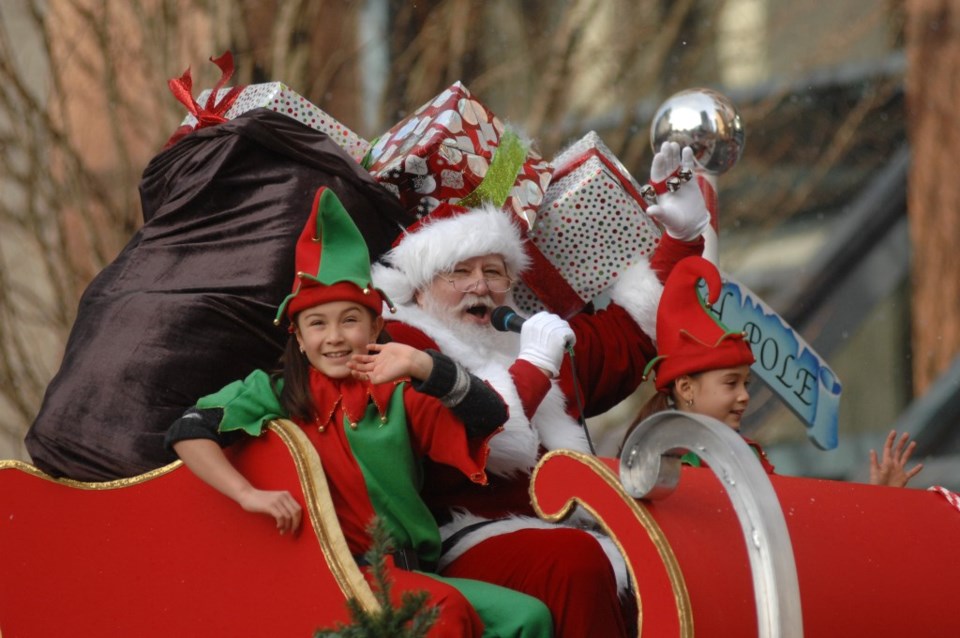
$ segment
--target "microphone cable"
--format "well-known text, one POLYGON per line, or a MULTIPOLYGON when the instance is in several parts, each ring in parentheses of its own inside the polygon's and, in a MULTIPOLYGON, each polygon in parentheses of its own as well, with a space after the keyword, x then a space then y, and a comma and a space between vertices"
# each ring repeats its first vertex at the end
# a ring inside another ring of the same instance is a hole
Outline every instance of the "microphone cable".
POLYGON ((590 451, 595 457, 597 455, 586 421, 584 414, 583 399, 576 368, 574 350, 572 345, 567 345, 565 349, 569 357, 575 401, 578 412, 578 420, 584 432, 585 436, 590 451))

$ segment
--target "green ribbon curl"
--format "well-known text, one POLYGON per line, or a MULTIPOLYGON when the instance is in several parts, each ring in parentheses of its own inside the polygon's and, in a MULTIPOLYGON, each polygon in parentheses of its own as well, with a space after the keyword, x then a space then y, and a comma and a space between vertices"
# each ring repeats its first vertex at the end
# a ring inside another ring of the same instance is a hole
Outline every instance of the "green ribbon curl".
POLYGON ((517 135, 510 131, 505 131, 501 138, 500 143, 492 158, 485 176, 476 189, 457 202, 457 206, 474 207, 484 202, 488 202, 499 208, 503 206, 516 179, 517 175, 527 156, 527 151, 517 135))

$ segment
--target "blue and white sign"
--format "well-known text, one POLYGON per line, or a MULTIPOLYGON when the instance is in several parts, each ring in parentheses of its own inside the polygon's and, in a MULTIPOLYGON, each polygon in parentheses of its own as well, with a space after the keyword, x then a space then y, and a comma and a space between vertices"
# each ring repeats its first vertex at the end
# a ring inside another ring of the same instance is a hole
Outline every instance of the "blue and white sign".
MULTIPOLYGON (((723 285, 718 301, 709 309, 729 330, 743 331, 756 359, 751 369, 806 424, 808 437, 818 447, 825 450, 834 449, 838 443, 838 415, 841 384, 837 376, 820 356, 774 311, 749 289, 726 275, 722 275, 723 285)), ((699 289, 702 298, 706 297, 706 285, 701 280, 699 289)))

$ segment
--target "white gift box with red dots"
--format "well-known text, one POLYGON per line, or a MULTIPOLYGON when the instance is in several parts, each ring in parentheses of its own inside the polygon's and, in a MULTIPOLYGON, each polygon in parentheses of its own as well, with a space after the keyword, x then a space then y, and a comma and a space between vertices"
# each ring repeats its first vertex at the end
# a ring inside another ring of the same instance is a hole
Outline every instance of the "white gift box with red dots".
MULTIPOLYGON (((661 231, 655 222, 646 214, 638 183, 595 133, 591 131, 553 160, 554 174, 529 235, 531 240, 568 283, 586 305, 612 286, 625 269, 642 259, 649 260, 659 240, 661 231)), ((530 291, 521 286, 515 291, 517 305, 528 312, 544 308, 530 291)))
MULTIPOLYGON (((281 82, 270 82, 250 85, 245 87, 231 106, 223 115, 229 120, 256 108, 268 108, 276 112, 281 113, 327 135, 359 163, 370 149, 370 143, 308 100, 281 82)), ((211 90, 207 88, 196 100, 198 104, 204 105, 209 97, 211 90)), ((195 126, 197 122, 193 115, 188 115, 180 125, 195 126)), ((223 87, 218 93, 217 100, 221 99, 231 89, 223 87)))

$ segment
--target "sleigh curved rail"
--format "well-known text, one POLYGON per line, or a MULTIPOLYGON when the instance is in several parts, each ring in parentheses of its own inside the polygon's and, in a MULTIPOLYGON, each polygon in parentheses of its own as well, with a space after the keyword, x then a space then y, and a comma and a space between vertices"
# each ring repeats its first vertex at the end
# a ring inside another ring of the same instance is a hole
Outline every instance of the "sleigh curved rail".
POLYGON ((537 514, 543 519, 555 522, 568 518, 575 506, 583 507, 597 520, 625 558, 637 601, 639 635, 689 638, 694 635, 693 616, 690 597, 683 573, 666 534, 643 504, 631 498, 621 487, 617 475, 609 465, 611 459, 600 459, 574 450, 556 450, 545 455, 534 471, 530 487, 531 501, 537 514))
POLYGON ((729 427, 710 417, 674 411, 666 411, 651 416, 638 425, 624 443, 620 464, 620 479, 628 494, 635 498, 665 498, 675 490, 680 477, 680 458, 689 448, 704 459, 720 480, 732 504, 742 530, 751 569, 760 638, 777 638, 803 635, 799 587, 790 536, 779 501, 767 475, 755 455, 740 436, 729 427))

